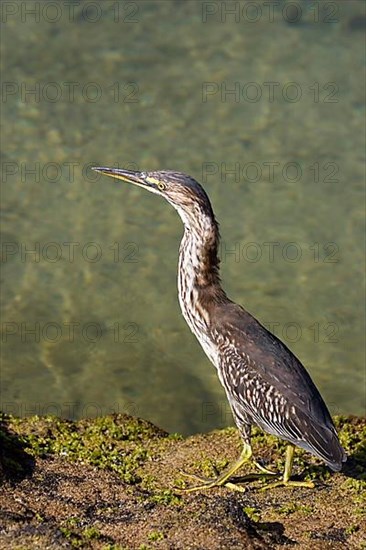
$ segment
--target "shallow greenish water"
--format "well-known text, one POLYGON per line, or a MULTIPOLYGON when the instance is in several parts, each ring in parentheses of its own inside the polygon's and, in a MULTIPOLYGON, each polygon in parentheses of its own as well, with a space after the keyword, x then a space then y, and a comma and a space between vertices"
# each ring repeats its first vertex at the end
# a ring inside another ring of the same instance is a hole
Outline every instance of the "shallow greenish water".
POLYGON ((144 170, 175 169, 190 173, 206 186, 222 229, 222 278, 228 293, 283 339, 308 368, 333 413, 365 414, 365 378, 363 290, 364 178, 364 62, 361 2, 331 2, 332 14, 315 2, 310 10, 305 2, 292 2, 300 11, 294 13, 284 1, 267 13, 265 4, 240 2, 236 17, 223 13, 223 3, 207 2, 77 2, 71 15, 60 2, 61 18, 50 3, 41 2, 39 16, 28 13, 32 2, 14 2, 16 14, 3 13, 2 164, 2 355, 1 359, 2 409, 22 415, 52 413, 74 418, 99 415, 114 411, 140 415, 169 430, 191 433, 229 424, 232 418, 215 372, 182 319, 177 301, 176 280, 177 252, 182 231, 181 222, 172 208, 159 198, 90 172, 90 165, 134 167, 144 170))

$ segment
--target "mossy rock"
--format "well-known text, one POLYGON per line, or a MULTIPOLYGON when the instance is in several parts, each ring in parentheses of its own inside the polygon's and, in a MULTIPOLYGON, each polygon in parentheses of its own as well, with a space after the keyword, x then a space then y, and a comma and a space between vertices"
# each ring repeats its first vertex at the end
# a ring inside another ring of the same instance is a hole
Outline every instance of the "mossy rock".
MULTIPOLYGON (((335 419, 342 443, 350 457, 343 472, 334 474, 314 457, 300 450, 296 454, 294 474, 302 479, 315 479, 315 489, 297 488, 279 488, 262 492, 263 482, 257 480, 243 484, 245 492, 234 492, 225 487, 194 493, 182 494, 175 488, 186 483, 182 470, 202 475, 211 475, 223 469, 239 452, 241 443, 237 429, 230 428, 184 438, 169 434, 146 421, 125 415, 113 415, 95 419, 73 422, 49 416, 20 419, 3 415, 0 419, 1 475, 0 548, 93 548, 106 550, 137 549, 219 549, 223 548, 250 549, 273 548, 296 544, 298 548, 324 549, 365 548, 366 512, 366 420, 358 417, 339 417, 335 419)), ((253 430, 253 452, 272 468, 283 468, 285 444, 259 430, 253 430)), ((242 469, 244 475, 254 470, 249 464, 242 469)))

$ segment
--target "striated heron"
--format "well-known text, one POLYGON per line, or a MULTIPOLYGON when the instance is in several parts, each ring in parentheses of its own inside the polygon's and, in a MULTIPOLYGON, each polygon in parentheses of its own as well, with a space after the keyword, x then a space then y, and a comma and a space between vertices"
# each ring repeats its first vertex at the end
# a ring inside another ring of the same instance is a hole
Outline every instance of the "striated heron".
MULTIPOLYGON (((242 307, 229 300, 220 283, 218 249, 220 236, 218 226, 209 198, 201 185, 188 175, 172 171, 141 172, 95 166, 94 171, 134 184, 163 197, 176 209, 184 225, 184 234, 180 245, 178 273, 178 291, 180 307, 187 323, 216 369, 229 401, 235 422, 243 439, 243 449, 239 458, 214 480, 188 476, 199 480, 199 484, 187 490, 193 490, 223 485, 236 488, 229 480, 233 475, 252 455, 250 440, 252 424, 257 425, 265 431, 288 442, 284 472, 281 480, 266 486, 291 485, 314 487, 312 482, 290 480, 295 445, 302 448, 323 460, 333 471, 340 471, 346 455, 340 443, 330 414, 318 390, 304 367, 291 351, 242 307)), ((262 475, 277 475, 254 461, 255 465, 262 471, 262 475)))

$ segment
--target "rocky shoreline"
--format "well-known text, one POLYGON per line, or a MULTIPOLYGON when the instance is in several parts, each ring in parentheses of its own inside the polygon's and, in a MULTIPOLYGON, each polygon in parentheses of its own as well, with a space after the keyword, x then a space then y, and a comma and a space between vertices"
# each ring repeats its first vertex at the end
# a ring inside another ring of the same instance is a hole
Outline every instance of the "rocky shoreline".
MULTIPOLYGON (((342 473, 334 474, 309 454, 297 451, 295 463, 295 476, 315 480, 315 489, 299 488, 280 488, 262 491, 263 479, 243 483, 244 492, 232 491, 225 487, 190 493, 180 493, 176 488, 185 486, 187 478, 182 475, 182 470, 211 477, 237 455, 240 448, 240 437, 234 428, 184 438, 176 434, 170 435, 146 421, 124 415, 116 415, 76 422, 50 417, 32 417, 23 419, 2 415, 0 422, 1 451, 0 460, 0 549, 39 549, 84 548, 109 550, 192 549, 208 550, 231 549, 274 549, 289 546, 306 549, 324 549, 366 548, 366 418, 338 416, 335 420, 349 459, 342 473)), ((256 430, 252 441, 254 452, 273 468, 283 469, 285 444, 256 430)), ((254 470, 249 463, 242 475, 254 470)))

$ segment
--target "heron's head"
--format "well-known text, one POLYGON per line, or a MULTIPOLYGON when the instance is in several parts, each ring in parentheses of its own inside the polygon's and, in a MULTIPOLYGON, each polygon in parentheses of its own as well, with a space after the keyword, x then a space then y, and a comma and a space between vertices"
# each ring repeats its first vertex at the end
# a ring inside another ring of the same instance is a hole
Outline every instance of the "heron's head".
POLYGON ((179 172, 169 171, 164 171, 144 172, 113 168, 101 167, 94 167, 94 170, 103 174, 136 185, 165 198, 177 210, 185 224, 191 225, 202 216, 214 218, 210 202, 206 193, 200 184, 190 176, 179 172))

